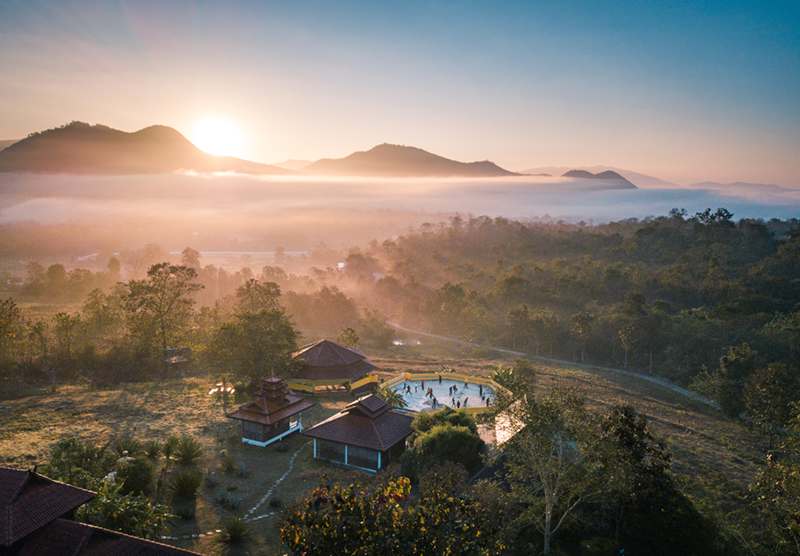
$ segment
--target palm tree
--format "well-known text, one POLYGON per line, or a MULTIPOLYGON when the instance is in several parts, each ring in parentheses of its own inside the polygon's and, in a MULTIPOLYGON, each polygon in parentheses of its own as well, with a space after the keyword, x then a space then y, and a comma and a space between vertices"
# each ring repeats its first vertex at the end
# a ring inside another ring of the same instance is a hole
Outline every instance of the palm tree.
POLYGON ((402 394, 397 391, 393 390, 389 388, 384 388, 379 391, 378 395, 392 408, 404 408, 408 405, 402 394))

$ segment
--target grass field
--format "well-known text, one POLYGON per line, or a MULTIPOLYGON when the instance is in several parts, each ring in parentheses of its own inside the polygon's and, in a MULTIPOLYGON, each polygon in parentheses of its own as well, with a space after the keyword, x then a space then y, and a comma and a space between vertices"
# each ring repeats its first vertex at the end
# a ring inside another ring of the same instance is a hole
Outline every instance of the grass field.
MULTIPOLYGON (((261 500, 262 504, 250 514, 252 538, 247 545, 233 553, 270 554, 282 551, 277 531, 283 510, 322 480, 371 480, 369 476, 313 462, 307 438, 297 435, 267 449, 241 445, 236 424, 224 418, 222 403, 208 393, 213 384, 213 379, 196 377, 130 385, 108 390, 92 390, 83 386, 63 386, 55 392, 0 402, 0 465, 27 467, 46 461, 48 446, 66 434, 104 443, 115 434, 130 432, 138 437, 163 439, 170 434, 191 433, 201 440, 206 450, 204 467, 216 486, 203 486, 196 502, 194 519, 175 521, 169 535, 181 537, 217 530, 221 519, 232 512, 221 507, 217 500, 223 495, 239 501, 239 513, 246 513, 261 500), (222 473, 219 462, 224 449, 246 473, 222 473), (284 474, 268 499, 262 498, 284 474)), ((756 437, 743 427, 721 416, 717 411, 684 399, 663 388, 632 378, 564 366, 537 366, 537 387, 544 389, 560 386, 574 387, 585 395, 590 405, 598 410, 616 403, 631 404, 647 416, 654 431, 666 441, 673 455, 673 470, 690 495, 723 508, 727 491, 744 488, 752 477, 761 454, 756 437)), ((440 347, 428 357, 418 348, 405 355, 395 350, 372 357, 386 377, 401 371, 440 371, 443 365, 463 373, 488 376, 500 360, 460 358, 440 347)), ((306 427, 332 414, 352 399, 347 395, 317 398, 317 404, 304 418, 306 427)), ((168 541, 209 554, 223 553, 223 547, 213 534, 194 539, 168 541)))

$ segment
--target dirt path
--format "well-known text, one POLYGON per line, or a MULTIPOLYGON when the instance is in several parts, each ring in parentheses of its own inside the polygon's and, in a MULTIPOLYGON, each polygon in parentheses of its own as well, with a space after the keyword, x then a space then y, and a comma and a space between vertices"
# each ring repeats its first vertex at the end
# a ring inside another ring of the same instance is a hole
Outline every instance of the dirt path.
POLYGON ((505 355, 525 358, 533 361, 580 368, 585 370, 607 372, 635 378, 660 386, 686 398, 719 410, 718 404, 702 395, 677 385, 666 379, 625 369, 585 364, 562 359, 540 356, 535 356, 501 347, 484 345, 448 336, 408 328, 394 322, 386 322, 391 327, 400 331, 420 336, 431 338, 475 348, 489 349, 505 355))

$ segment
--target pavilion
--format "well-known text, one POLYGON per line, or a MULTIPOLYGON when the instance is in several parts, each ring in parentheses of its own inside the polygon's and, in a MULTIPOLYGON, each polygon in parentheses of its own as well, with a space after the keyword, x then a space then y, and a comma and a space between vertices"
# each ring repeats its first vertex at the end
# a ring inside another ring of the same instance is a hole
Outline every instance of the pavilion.
POLYGON ((295 432, 303 431, 302 418, 302 412, 312 407, 314 403, 291 391, 283 379, 277 377, 263 378, 261 389, 257 399, 241 406, 226 417, 240 421, 242 425, 242 442, 248 444, 261 447, 267 446, 295 432))
POLYGON ((340 412, 308 429, 304 434, 313 439, 313 458, 372 473, 376 473, 390 462, 396 460, 405 449, 405 440, 411 433, 412 416, 392 408, 378 396, 371 394, 351 402, 340 412))
POLYGON ((293 359, 299 363, 300 369, 294 376, 306 380, 320 380, 333 381, 337 380, 353 382, 365 376, 374 370, 375 366, 367 360, 366 356, 353 349, 345 347, 329 340, 323 339, 303 347, 292 355, 293 359))

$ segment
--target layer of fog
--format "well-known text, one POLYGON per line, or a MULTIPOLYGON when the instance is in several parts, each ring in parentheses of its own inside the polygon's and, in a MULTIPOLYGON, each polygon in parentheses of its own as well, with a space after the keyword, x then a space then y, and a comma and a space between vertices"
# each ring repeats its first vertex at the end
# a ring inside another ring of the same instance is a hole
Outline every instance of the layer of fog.
POLYGON ((278 245, 301 250, 321 241, 333 245, 360 243, 393 235, 426 221, 440 221, 455 213, 523 218, 550 217, 556 219, 598 222, 624 218, 663 215, 673 208, 685 208, 691 213, 708 208, 726 207, 738 217, 783 218, 800 216, 800 189, 742 184, 696 188, 603 189, 606 184, 590 180, 538 177, 499 179, 378 179, 262 178, 241 175, 69 176, 0 174, 0 224, 35 222, 46 225, 71 224, 101 228, 134 241, 157 241, 169 248, 178 248, 195 237, 197 246, 209 249, 272 248, 278 245))

